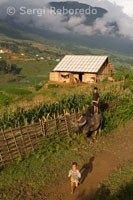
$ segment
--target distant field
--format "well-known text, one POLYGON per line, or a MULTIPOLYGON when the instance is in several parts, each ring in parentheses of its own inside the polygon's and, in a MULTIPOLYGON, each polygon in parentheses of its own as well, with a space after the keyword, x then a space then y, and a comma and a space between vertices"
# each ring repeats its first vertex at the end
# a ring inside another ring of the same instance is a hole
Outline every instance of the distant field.
POLYGON ((29 85, 34 85, 42 81, 47 81, 49 78, 49 72, 52 71, 53 67, 54 66, 48 65, 50 64, 45 61, 12 61, 12 63, 14 63, 18 65, 18 66, 23 68, 22 69, 21 75, 25 77, 24 79, 29 80, 29 85))

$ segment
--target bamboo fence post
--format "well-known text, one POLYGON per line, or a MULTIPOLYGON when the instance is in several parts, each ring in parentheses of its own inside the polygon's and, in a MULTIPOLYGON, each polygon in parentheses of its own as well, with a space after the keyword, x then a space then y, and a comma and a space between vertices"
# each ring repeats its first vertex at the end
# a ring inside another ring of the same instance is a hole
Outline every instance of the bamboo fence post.
POLYGON ((77 120, 77 115, 75 110, 74 115, 75 123, 77 120))
POLYGON ((59 129, 58 131, 59 126, 58 122, 59 123, 58 119, 59 121, 59 118, 57 118, 55 119, 56 125, 56 132, 59 136, 59 129))
POLYGON ((4 163, 1 153, 0 154, 0 160, 1 158, 0 167, 2 165, 3 167, 4 163))
POLYGON ((35 150, 31 140, 30 134, 27 126, 27 133, 31 146, 31 147, 33 151, 34 153, 35 151, 35 150))
POLYGON ((40 124, 42 131, 42 133, 45 137, 46 135, 46 122, 45 122, 41 120, 40 124))
POLYGON ((25 141, 23 135, 22 128, 20 126, 20 131, 22 139, 23 147, 26 154, 27 152, 27 151, 25 147, 25 141))
POLYGON ((16 148, 17 151, 21 159, 21 153, 19 149, 16 141, 16 137, 14 136, 12 128, 11 127, 11 132, 13 136, 16 148))
POLYGON ((67 116, 65 114, 65 119, 67 132, 68 138, 70 135, 69 134, 68 121, 67 116))
MULTIPOLYGON (((6 145, 8 152, 9 156, 12 162, 13 158, 9 148, 7 140, 6 140, 4 131, 2 130, 3 137, 6 144, 6 145)), ((5 159, 4 158, 4 160, 5 160, 5 159)))
POLYGON ((34 124, 35 126, 35 133, 36 141, 38 139, 37 135, 36 124, 34 124))
POLYGON ((46 122, 44 122, 44 136, 48 135, 47 134, 46 127, 46 122))

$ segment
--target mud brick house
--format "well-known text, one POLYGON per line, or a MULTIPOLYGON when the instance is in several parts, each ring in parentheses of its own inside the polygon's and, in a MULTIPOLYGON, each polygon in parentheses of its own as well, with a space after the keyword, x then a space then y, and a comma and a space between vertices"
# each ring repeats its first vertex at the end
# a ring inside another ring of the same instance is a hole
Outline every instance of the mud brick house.
POLYGON ((114 72, 114 68, 108 56, 98 56, 80 55, 66 55, 62 60, 54 69, 50 74, 50 81, 60 82, 65 83, 69 83, 80 82, 89 83, 93 82, 102 81, 105 77, 110 76, 114 72))

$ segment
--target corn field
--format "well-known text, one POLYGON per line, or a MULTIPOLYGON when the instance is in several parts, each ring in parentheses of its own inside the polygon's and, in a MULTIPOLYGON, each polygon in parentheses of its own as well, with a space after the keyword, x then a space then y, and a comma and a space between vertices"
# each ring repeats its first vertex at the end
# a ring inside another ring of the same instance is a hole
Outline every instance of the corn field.
MULTIPOLYGON (((69 113, 70 114, 81 111, 85 110, 85 106, 86 102, 91 101, 92 94, 76 94, 78 95, 65 96, 61 98, 58 102, 42 103, 43 104, 36 105, 28 110, 24 108, 18 107, 14 113, 12 110, 6 111, 8 110, 4 110, 0 117, 0 128, 1 130, 5 130, 9 128, 15 128, 21 126, 25 126, 39 122, 40 119, 47 119, 45 120, 55 119, 55 118, 69 113)), ((128 103, 129 99, 131 100, 131 96, 123 96, 118 94, 118 93, 109 92, 107 93, 100 94, 100 107, 102 108, 105 104, 109 104, 109 106, 111 110, 115 109, 119 104, 128 103)))

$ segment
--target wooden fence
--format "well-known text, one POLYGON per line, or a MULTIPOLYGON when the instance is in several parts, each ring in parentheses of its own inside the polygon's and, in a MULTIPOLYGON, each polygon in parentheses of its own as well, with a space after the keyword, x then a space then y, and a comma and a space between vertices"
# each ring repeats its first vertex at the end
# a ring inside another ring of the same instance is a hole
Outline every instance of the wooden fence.
POLYGON ((48 137, 55 133, 59 135, 61 136, 59 137, 68 137, 71 130, 72 132, 74 128, 70 122, 71 122, 71 120, 75 121, 79 115, 80 114, 74 114, 69 116, 65 116, 54 119, 46 122, 42 121, 38 123, 24 127, 20 127, 1 132, 0 133, 0 167, 5 165, 13 161, 23 157, 27 154, 30 154, 38 150, 38 145, 46 135, 48 137))

